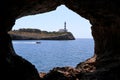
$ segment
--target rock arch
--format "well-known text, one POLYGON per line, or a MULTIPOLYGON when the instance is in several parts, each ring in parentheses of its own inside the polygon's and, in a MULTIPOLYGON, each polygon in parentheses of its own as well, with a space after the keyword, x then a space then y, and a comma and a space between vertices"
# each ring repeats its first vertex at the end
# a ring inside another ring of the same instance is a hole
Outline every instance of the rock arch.
POLYGON ((120 78, 119 70, 120 64, 120 25, 119 20, 120 22, 120 16, 119 1, 115 0, 91 0, 93 1, 87 0, 9 0, 2 0, 0 4, 0 11, 1 9, 0 16, 0 61, 1 65, 0 67, 1 75, 2 73, 1 78, 7 79, 8 78, 12 80, 40 80, 40 78, 37 71, 34 66, 26 60, 16 54, 12 46, 11 40, 8 34, 6 33, 11 29, 14 24, 16 19, 24 16, 36 14, 50 11, 56 9, 56 7, 62 4, 66 5, 68 8, 74 11, 83 17, 89 20, 92 25, 91 30, 92 28, 92 34, 95 41, 95 54, 92 58, 87 60, 87 61, 80 64, 79 65, 81 69, 83 65, 86 65, 87 63, 89 68, 92 64, 92 67, 94 67, 94 71, 85 71, 84 67, 82 70, 77 76, 79 79, 88 80, 108 80, 106 79, 113 80, 119 80, 120 78))

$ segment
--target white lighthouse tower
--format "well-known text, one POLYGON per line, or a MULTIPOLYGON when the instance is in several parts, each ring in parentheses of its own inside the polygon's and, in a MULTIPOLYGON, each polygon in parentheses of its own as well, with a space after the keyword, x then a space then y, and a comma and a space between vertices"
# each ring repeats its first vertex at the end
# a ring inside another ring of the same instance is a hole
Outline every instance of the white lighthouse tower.
POLYGON ((59 29, 59 32, 67 32, 66 23, 65 21, 64 23, 64 28, 63 29, 59 29))
POLYGON ((67 32, 66 26, 66 22, 64 22, 64 32, 67 32))

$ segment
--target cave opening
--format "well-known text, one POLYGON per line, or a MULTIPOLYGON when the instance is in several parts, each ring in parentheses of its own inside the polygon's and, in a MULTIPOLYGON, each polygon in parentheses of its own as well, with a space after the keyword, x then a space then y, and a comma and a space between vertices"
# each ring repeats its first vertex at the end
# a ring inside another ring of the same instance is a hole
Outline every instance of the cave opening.
MULTIPOLYGON (((74 11, 83 17, 89 20, 92 25, 91 30, 92 28, 92 34, 95 42, 95 46, 94 51, 95 49, 94 55, 92 58, 88 59, 82 63, 80 63, 80 73, 79 71, 77 75, 76 72, 74 72, 69 75, 69 72, 63 71, 62 72, 64 73, 60 73, 61 71, 56 72, 60 74, 56 76, 56 73, 52 75, 48 73, 42 80, 50 80, 48 79, 54 80, 58 79, 59 80, 68 80, 69 76, 69 80, 119 80, 119 76, 120 59, 119 55, 120 51, 120 27, 119 29, 120 23, 119 24, 120 18, 120 14, 119 16, 120 11, 119 7, 119 3, 118 1, 104 0, 95 0, 91 2, 90 0, 33 0, 13 0, 9 1, 2 1, 0 7, 1 11, 0 16, 0 24, 1 28, 0 35, 0 49, 1 72, 2 74, 1 79, 5 78, 3 79, 7 80, 8 78, 11 80, 41 80, 37 71, 35 67, 28 61, 21 57, 15 53, 12 45, 10 36, 7 32, 12 28, 15 22, 15 20, 21 17, 29 15, 34 15, 40 13, 48 12, 56 9, 59 5, 64 4, 70 9, 74 11), (68 72, 68 76, 67 76, 63 74, 68 72), (72 75, 72 79, 71 78, 72 75)), ((27 49, 32 46, 30 45, 25 49, 27 49)), ((35 50, 30 51, 34 53, 35 50)), ((18 45, 23 47, 25 47, 22 45, 18 45)), ((72 48, 71 51, 75 51, 72 48)), ((75 68, 71 70, 75 70, 75 68)), ((68 42, 64 42, 67 43, 68 45, 68 42)), ((42 57, 37 56, 40 58, 42 57)), ((66 49, 65 46, 64 49, 66 49)), ((33 57, 32 54, 31 57, 33 57)))
POLYGON ((60 6, 54 11, 49 12, 32 16, 27 16, 16 20, 16 24, 14 25, 12 30, 16 30, 22 28, 32 28, 48 31, 48 32, 57 31, 64 26, 64 22, 66 22, 68 31, 72 32, 76 39, 77 40, 61 40, 63 41, 56 40, 52 41, 46 40, 13 40, 13 42, 14 48, 17 54, 23 57, 35 65, 39 72, 47 72, 51 69, 55 67, 73 66, 74 67, 78 64, 93 56, 94 52, 94 42, 92 38, 91 31, 90 26, 91 28, 91 25, 88 20, 85 19, 70 10, 63 5, 61 6, 60 6), (40 41, 41 43, 40 45, 36 45, 35 43, 36 41, 40 41), (65 53, 66 55, 66 56, 64 55, 65 53), (53 54, 50 53, 55 53, 53 54), (62 59, 63 58, 65 59, 62 59), (54 62, 55 61, 57 62, 54 62), (63 64, 64 63, 66 64, 63 64), (54 65, 51 65, 52 64, 54 65))

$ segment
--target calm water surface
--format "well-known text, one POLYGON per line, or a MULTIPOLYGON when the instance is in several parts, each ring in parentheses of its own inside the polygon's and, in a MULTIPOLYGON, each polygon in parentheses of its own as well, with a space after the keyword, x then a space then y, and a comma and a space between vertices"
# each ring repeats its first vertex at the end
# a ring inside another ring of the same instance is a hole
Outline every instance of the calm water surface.
POLYGON ((26 59, 33 64, 37 68, 39 72, 47 72, 55 67, 59 67, 70 66, 75 67, 78 63, 83 61, 92 56, 93 56, 94 50, 93 52, 94 48, 94 43, 93 39, 78 39, 74 40, 59 40, 61 41, 57 40, 13 40, 14 50, 15 48, 16 53, 26 59), (36 44, 37 41, 38 43, 38 41, 42 42, 40 44, 36 44))

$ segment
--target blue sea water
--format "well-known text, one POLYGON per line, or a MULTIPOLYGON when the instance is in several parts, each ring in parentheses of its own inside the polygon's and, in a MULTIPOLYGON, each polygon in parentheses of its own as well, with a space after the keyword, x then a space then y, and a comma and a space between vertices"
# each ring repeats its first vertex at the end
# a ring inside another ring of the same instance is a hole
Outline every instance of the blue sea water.
POLYGON ((86 60, 87 59, 93 56, 94 50, 94 43, 93 39, 75 39, 77 40, 13 40, 13 45, 15 50, 17 54, 21 56, 30 62, 34 65, 35 65, 35 66, 39 72, 47 72, 55 67, 61 67, 70 66, 74 67, 79 63, 86 60), (40 41, 38 42, 40 42, 40 44, 36 44, 36 42, 40 41))

